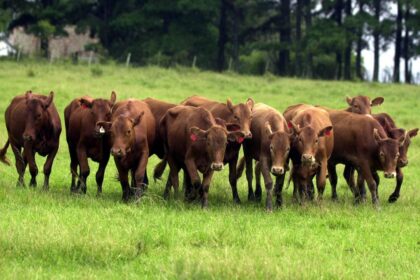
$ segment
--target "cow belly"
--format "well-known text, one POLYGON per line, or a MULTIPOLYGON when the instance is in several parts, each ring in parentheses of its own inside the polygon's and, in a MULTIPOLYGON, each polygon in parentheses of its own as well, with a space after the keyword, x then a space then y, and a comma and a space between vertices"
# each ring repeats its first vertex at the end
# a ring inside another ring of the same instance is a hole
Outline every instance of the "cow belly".
POLYGON ((98 145, 90 147, 87 150, 87 156, 93 160, 93 161, 98 162, 102 160, 102 149, 101 144, 98 144, 98 145))

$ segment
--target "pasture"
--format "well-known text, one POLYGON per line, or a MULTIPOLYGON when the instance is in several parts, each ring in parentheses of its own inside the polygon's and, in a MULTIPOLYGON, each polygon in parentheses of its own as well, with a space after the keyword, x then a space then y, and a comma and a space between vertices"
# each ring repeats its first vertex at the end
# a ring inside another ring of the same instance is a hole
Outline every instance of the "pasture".
MULTIPOLYGON (((270 214, 265 212, 264 200, 258 205, 247 201, 247 189, 245 175, 239 180, 238 189, 242 204, 234 206, 226 170, 215 174, 209 193, 209 209, 203 211, 199 203, 189 205, 182 200, 163 201, 164 181, 151 182, 147 194, 138 204, 121 202, 121 188, 116 178, 116 169, 112 159, 107 167, 102 197, 96 197, 96 184, 93 176, 98 166, 90 161, 91 172, 86 196, 70 194, 70 179, 69 158, 63 123, 60 148, 52 170, 49 193, 42 191, 43 174, 39 173, 38 188, 16 188, 17 174, 14 166, 0 165, 0 274, 2 279, 65 278, 99 279, 108 278, 217 279, 265 279, 269 278, 342 279, 366 278, 373 279, 420 279, 420 197, 417 192, 420 179, 420 137, 415 138, 409 151, 409 164, 404 170, 405 177, 400 198, 394 205, 386 201, 394 189, 395 180, 385 179, 380 172, 381 183, 379 187, 380 212, 371 206, 369 193, 367 203, 354 207, 352 194, 346 185, 339 169, 338 202, 331 202, 331 186, 327 183, 324 202, 308 202, 303 207, 292 202, 292 185, 284 191, 284 206, 270 214)), ((230 96, 234 103, 245 102, 247 97, 253 97, 256 102, 264 102, 282 111, 289 105, 299 103, 319 104, 333 108, 346 108, 345 96, 366 95, 371 97, 382 96, 386 99, 382 106, 373 108, 373 112, 387 112, 393 116, 399 126, 405 128, 419 127, 420 87, 416 86, 303 80, 280 78, 269 75, 262 77, 240 76, 232 73, 218 74, 183 68, 165 69, 150 67, 134 69, 111 65, 89 67, 66 64, 47 64, 0 62, 0 147, 4 145, 6 138, 4 112, 13 96, 29 90, 46 94, 52 90, 56 93, 54 100, 63 122, 63 109, 75 97, 88 94, 94 97, 109 97, 112 90, 117 91, 117 100, 133 97, 141 99, 151 97, 177 103, 191 95, 198 94, 221 101, 230 96)), ((154 157, 149 159, 148 172, 150 177, 158 159, 154 157)), ((45 158, 37 157, 37 163, 40 170, 45 158)), ((14 162, 10 148, 7 156, 14 162)), ((28 185, 28 169, 25 178, 28 185)))

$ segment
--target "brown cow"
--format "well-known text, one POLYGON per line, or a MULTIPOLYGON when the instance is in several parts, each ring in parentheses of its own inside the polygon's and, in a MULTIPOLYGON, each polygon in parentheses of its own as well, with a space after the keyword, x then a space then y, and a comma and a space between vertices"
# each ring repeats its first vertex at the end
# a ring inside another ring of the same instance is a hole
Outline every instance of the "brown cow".
POLYGON ((248 188, 252 190, 253 171, 252 170, 252 161, 254 160, 259 162, 255 169, 256 177, 256 193, 261 193, 260 172, 263 175, 267 194, 266 203, 266 210, 272 211, 272 193, 273 183, 270 172, 276 177, 275 187, 276 201, 277 206, 282 206, 282 188, 287 167, 287 163, 290 149, 290 141, 291 135, 287 126, 287 123, 283 116, 275 109, 265 104, 255 104, 253 111, 253 116, 251 126, 252 139, 248 139, 244 141, 244 157, 240 162, 237 173, 239 178, 245 165, 246 167, 246 175, 248 183, 248 188))
POLYGON ((38 173, 38 169, 35 160, 35 153, 48 157, 44 165, 44 189, 49 189, 49 179, 51 172, 53 162, 58 150, 59 144, 59 138, 61 131, 61 125, 59 116, 53 101, 54 92, 50 92, 49 96, 34 94, 29 90, 25 95, 18 96, 14 98, 6 110, 5 115, 6 125, 8 133, 8 139, 0 154, 4 156, 10 142, 16 161, 16 168, 19 175, 18 184, 24 186, 24 175, 27 163, 29 166, 31 177, 30 186, 36 187, 36 177, 38 173))
MULTIPOLYGON (((396 187, 394 191, 390 196, 388 200, 391 204, 392 203, 398 200, 403 180, 403 175, 402 168, 408 164, 407 153, 411 142, 411 138, 415 137, 418 132, 418 128, 407 131, 405 129, 397 128, 394 121, 388 114, 384 113, 374 114, 372 115, 381 125, 384 129, 388 137, 398 140, 402 137, 404 138, 403 144, 399 147, 399 156, 397 164, 396 174, 396 187)), ((344 175, 351 189, 354 188, 353 170, 350 166, 346 166, 344 175)), ((362 185, 358 187, 362 189, 362 196, 364 193, 364 186, 362 185)))
MULTIPOLYGON (((193 199, 198 190, 202 192, 202 207, 208 207, 208 192, 213 172, 222 170, 227 141, 237 141, 238 138, 245 137, 241 131, 231 132, 227 131, 223 120, 214 118, 210 112, 204 108, 187 106, 178 106, 168 110, 162 119, 159 126, 161 137, 165 139, 166 159, 170 167, 170 176, 163 196, 168 197, 171 184, 173 185, 176 196, 178 191, 178 172, 182 167, 187 175, 187 180, 191 183, 194 190, 187 189, 188 199, 193 199), (202 184, 198 172, 199 170, 203 175, 203 179, 202 184)), ((159 165, 156 168, 163 166, 159 165)))
POLYGON ((352 98, 348 97, 346 99, 347 102, 350 107, 347 108, 346 111, 358 114, 371 114, 371 107, 380 105, 383 103, 384 99, 383 97, 378 97, 374 99, 371 101, 369 97, 365 96, 357 96, 352 98))
MULTIPOLYGON (((334 128, 335 135, 333 152, 328 163, 329 176, 332 187, 332 193, 333 199, 337 198, 336 188, 337 182, 337 176, 335 168, 336 164, 341 163, 352 166, 358 170, 363 178, 367 183, 369 187, 374 205, 378 205, 378 200, 377 189, 379 182, 375 170, 383 170, 386 178, 394 178, 396 175, 396 168, 399 155, 399 148, 405 139, 401 138, 398 140, 388 138, 382 126, 371 116, 360 115, 347 112, 330 110, 330 118, 334 128)), ((360 200, 360 190, 356 190, 356 202, 360 200)))
POLYGON ((111 120, 112 110, 116 100, 116 93, 112 91, 110 100, 100 99, 94 99, 90 97, 84 97, 73 100, 65 109, 64 114, 65 118, 66 136, 68 144, 71 162, 70 165, 72 176, 70 191, 75 192, 80 190, 85 194, 87 189, 86 183, 90 170, 88 162, 88 157, 94 161, 100 163, 96 174, 97 190, 98 195, 102 192, 102 187, 105 169, 109 160, 110 155, 109 138, 103 127, 97 126, 98 122, 106 122, 111 120), (77 171, 79 165, 80 171, 77 187, 74 181, 78 175, 77 171))
POLYGON ((332 153, 334 142, 334 136, 332 124, 330 120, 328 112, 320 108, 308 105, 303 104, 291 106, 285 110, 284 115, 290 126, 293 132, 292 150, 290 155, 293 164, 292 177, 294 184, 294 196, 297 200, 296 192, 299 191, 301 200, 308 196, 313 197, 312 179, 316 175, 317 188, 318 192, 318 198, 321 200, 325 189, 328 161, 332 153))
POLYGON ((158 132, 159 128, 159 123, 162 118, 169 109, 174 107, 178 105, 170 103, 151 98, 147 98, 143 100, 149 107, 155 119, 155 123, 156 133, 155 142, 153 146, 153 151, 152 149, 151 154, 156 154, 161 160, 164 156, 164 139, 161 139, 161 138, 158 132))
POLYGON ((112 122, 99 122, 98 125, 103 127, 111 133, 111 153, 114 158, 118 172, 123 194, 122 197, 123 201, 128 201, 134 191, 134 198, 137 199, 141 197, 145 190, 145 186, 144 181, 147 176, 146 169, 149 155, 153 147, 156 132, 155 127, 155 120, 147 104, 139 100, 128 100, 116 104, 116 109, 112 114, 112 122), (132 181, 132 190, 130 190, 128 175, 131 171, 132 181))
MULTIPOLYGON (((215 118, 219 118, 225 121, 228 131, 234 131, 239 130, 244 134, 246 139, 253 138, 250 129, 252 117, 252 112, 254 105, 254 101, 250 98, 244 103, 233 105, 230 99, 227 100, 226 104, 214 101, 198 96, 192 96, 183 101, 181 105, 187 105, 197 107, 202 107, 210 111, 215 118)), ((231 186, 234 203, 240 203, 240 199, 237 190, 237 179, 236 168, 238 160, 239 152, 243 139, 241 138, 236 142, 229 142, 225 153, 224 164, 229 164, 229 181, 231 186)), ((254 200, 255 196, 251 189, 249 189, 248 198, 250 200, 254 200)), ((259 193, 259 200, 261 197, 261 193, 259 193)))

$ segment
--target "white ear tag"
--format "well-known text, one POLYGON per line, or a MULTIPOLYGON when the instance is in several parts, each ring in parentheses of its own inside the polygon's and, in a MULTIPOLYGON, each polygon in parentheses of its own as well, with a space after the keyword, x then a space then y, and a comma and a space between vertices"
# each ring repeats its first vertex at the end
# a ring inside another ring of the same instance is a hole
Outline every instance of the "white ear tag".
POLYGON ((101 126, 99 130, 100 134, 105 134, 105 129, 101 126))

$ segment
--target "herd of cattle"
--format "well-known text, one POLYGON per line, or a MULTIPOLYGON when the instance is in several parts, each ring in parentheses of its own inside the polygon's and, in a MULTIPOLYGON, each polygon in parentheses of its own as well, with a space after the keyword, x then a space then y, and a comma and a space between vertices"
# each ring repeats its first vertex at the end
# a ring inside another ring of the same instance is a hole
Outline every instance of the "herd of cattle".
MULTIPOLYGON (((162 161, 154 168, 154 179, 160 178, 168 164, 170 169, 163 197, 168 198, 173 186, 174 196, 178 195, 180 169, 184 171, 185 200, 190 201, 200 199, 203 207, 208 207, 208 192, 214 171, 221 171, 226 163, 229 167, 229 180, 234 201, 240 203, 236 182, 245 169, 248 186, 248 199, 260 201, 262 196, 261 179, 262 174, 267 195, 266 209, 272 211, 272 197, 274 192, 276 205, 281 207, 283 182, 291 160, 290 180, 294 183, 293 197, 299 202, 314 198, 314 176, 316 184, 318 199, 322 199, 327 177, 331 182, 333 199, 337 199, 336 185, 337 181, 336 164, 345 164, 344 176, 358 203, 366 199, 365 181, 368 185, 374 205, 378 204, 379 171, 383 170, 385 178, 396 178, 396 189, 389 198, 389 202, 394 202, 398 199, 403 178, 402 168, 408 164, 407 151, 412 138, 417 135, 418 129, 407 130, 398 128, 388 113, 371 114, 371 106, 380 105, 384 100, 381 96, 372 100, 365 96, 347 98, 348 108, 343 110, 334 110, 324 107, 301 104, 288 107, 283 114, 263 103, 255 104, 250 97, 246 102, 235 105, 228 99, 226 103, 221 103, 197 96, 189 97, 179 105, 150 98, 142 100, 132 99, 116 102, 116 93, 112 92, 110 99, 95 99, 86 96, 73 100, 64 110, 66 134, 70 156, 71 182, 71 191, 86 193, 86 182, 90 172, 88 158, 100 164, 96 174, 97 190, 101 194, 105 170, 111 154, 114 158, 122 188, 122 197, 124 201, 142 196, 148 185, 148 179, 146 170, 148 159, 151 155, 157 155, 162 161), (256 180, 255 192, 252 185, 254 173, 256 180), (242 145, 244 157, 238 161, 242 145), (275 178, 274 185, 271 173, 275 178)), ((61 121, 53 101, 54 92, 47 96, 35 94, 30 91, 14 98, 5 113, 8 140, 0 153, 0 161, 10 164, 5 154, 10 144, 16 160, 16 168, 19 176, 18 185, 24 185, 24 174, 28 164, 31 176, 30 185, 35 187, 38 170, 35 160, 35 152, 47 157, 43 170, 45 177, 44 188, 48 189, 53 161, 58 151, 61 128, 61 121)))

